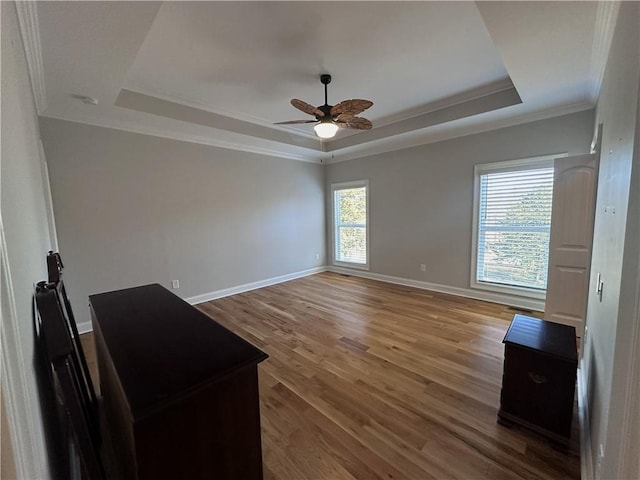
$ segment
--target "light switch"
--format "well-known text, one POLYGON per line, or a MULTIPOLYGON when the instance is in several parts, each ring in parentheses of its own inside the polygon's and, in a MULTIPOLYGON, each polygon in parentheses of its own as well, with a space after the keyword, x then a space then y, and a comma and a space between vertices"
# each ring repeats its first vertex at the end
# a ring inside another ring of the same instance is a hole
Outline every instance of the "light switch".
POLYGON ((602 302, 603 292, 603 288, 604 284, 600 273, 599 272, 597 276, 596 287, 596 293, 598 296, 600 302, 602 302))

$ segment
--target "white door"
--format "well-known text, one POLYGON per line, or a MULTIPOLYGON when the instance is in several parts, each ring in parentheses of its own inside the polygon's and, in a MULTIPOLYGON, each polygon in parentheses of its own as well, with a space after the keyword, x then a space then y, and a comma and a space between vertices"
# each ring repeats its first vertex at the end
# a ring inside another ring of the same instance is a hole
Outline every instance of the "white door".
POLYGON ((554 163, 554 180, 547 289, 544 319, 574 326, 578 337, 582 337, 586 312, 596 195, 598 160, 598 153, 580 156, 556 159, 554 163))

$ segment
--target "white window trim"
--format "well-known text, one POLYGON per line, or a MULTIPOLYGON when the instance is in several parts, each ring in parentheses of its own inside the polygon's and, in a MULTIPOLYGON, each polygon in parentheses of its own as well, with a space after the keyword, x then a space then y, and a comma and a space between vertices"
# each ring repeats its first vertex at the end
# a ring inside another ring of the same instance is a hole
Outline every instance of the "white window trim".
POLYGON ((541 168, 554 166, 554 160, 558 158, 568 157, 568 152, 556 154, 481 164, 474 165, 474 186, 472 228, 471 262, 470 283, 471 288, 535 299, 546 300, 546 291, 523 287, 509 286, 495 284, 477 281, 477 252, 478 230, 479 203, 480 189, 480 176, 485 173, 496 173, 520 170, 524 167, 541 168))
POLYGON ((332 262, 334 266, 363 270, 370 270, 370 222, 369 180, 367 179, 353 181, 337 183, 331 183, 331 240, 332 262), (335 228, 335 191, 352 188, 361 188, 365 186, 366 198, 366 264, 346 262, 336 260, 335 241, 335 237, 336 233, 335 228))

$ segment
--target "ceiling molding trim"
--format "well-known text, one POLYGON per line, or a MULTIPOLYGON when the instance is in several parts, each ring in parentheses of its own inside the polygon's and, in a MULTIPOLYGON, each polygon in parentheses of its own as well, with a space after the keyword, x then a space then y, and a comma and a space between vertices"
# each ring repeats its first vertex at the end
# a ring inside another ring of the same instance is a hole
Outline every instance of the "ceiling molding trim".
POLYGON ((612 41, 620 5, 620 1, 599 1, 596 14, 594 37, 591 55, 590 88, 590 100, 594 102, 598 99, 604 76, 607 61, 612 41))
POLYGON ((248 115, 244 115, 213 107, 207 104, 189 99, 176 95, 152 91, 148 89, 135 86, 126 85, 123 89, 129 91, 141 94, 146 96, 158 98, 169 102, 183 105, 214 114, 250 123, 256 124, 288 133, 311 139, 318 141, 318 137, 313 134, 299 131, 279 125, 267 122, 262 119, 248 115))
POLYGON ((390 124, 429 114, 436 111, 446 109, 473 100, 508 90, 516 90, 510 78, 507 77, 500 80, 437 100, 421 106, 404 111, 396 115, 393 115, 376 120, 376 127, 381 127, 390 124))
POLYGON ((304 138, 284 131, 229 117, 212 112, 132 91, 122 88, 115 102, 116 106, 180 121, 240 134, 297 147, 320 151, 324 151, 324 145, 316 138, 304 138))
POLYGON ((418 137, 415 132, 409 132, 405 135, 384 139, 380 141, 332 152, 324 156, 323 163, 330 164, 397 151, 429 144, 510 127, 593 109, 594 105, 589 102, 581 102, 572 104, 495 120, 434 132, 424 129, 418 137))
POLYGON ((25 1, 16 1, 15 3, 20 30, 26 57, 31 86, 38 114, 42 114, 45 110, 47 105, 46 100, 46 93, 39 27, 37 11, 37 2, 25 1))
POLYGON ((297 154, 266 148, 252 146, 225 141, 206 136, 181 133, 176 133, 174 130, 157 127, 142 126, 138 122, 118 121, 115 122, 110 120, 98 119, 91 117, 81 117, 77 115, 70 116, 58 115, 43 115, 42 118, 50 118, 101 127, 133 133, 204 145, 226 149, 274 157, 291 160, 301 161, 309 163, 322 163, 321 152, 313 153, 306 155, 297 154))
POLYGON ((357 145, 374 142, 387 138, 405 134, 409 132, 417 131, 453 121, 458 120, 520 104, 523 102, 514 86, 510 88, 495 92, 457 103, 417 116, 370 130, 353 137, 349 136, 332 141, 328 145, 328 153, 357 145))

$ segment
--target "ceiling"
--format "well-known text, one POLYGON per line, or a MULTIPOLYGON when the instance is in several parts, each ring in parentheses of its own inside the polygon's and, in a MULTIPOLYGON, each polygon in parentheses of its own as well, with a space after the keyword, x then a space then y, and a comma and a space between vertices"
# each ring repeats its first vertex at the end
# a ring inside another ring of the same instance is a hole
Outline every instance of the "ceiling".
POLYGON ((338 161, 591 108, 597 97, 606 55, 606 2, 297 2, 26 2, 18 10, 38 110, 40 115, 314 162, 338 161), (325 102, 319 74, 328 72, 334 77, 328 91, 330 105, 349 98, 369 98, 375 104, 363 114, 375 124, 371 131, 341 130, 333 140, 321 141, 313 134, 312 125, 273 125, 280 121, 310 118, 290 105, 290 99, 298 98, 317 106, 325 102), (80 101, 81 95, 98 99, 97 106, 80 101))

